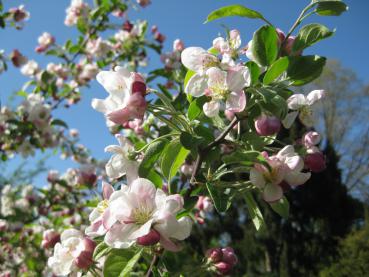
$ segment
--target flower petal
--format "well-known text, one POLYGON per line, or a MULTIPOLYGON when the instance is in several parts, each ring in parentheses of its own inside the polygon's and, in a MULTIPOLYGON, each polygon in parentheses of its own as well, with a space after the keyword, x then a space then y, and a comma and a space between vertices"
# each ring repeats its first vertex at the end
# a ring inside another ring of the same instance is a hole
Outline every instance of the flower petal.
POLYGON ((295 94, 291 96, 287 99, 288 108, 293 110, 297 110, 304 106, 308 104, 307 100, 305 96, 306 95, 300 94, 295 94))
POLYGON ((203 95, 205 91, 208 86, 207 84, 207 80, 206 76, 202 75, 202 76, 198 74, 194 74, 189 80, 185 88, 185 93, 189 94, 195 97, 199 97, 203 95))
POLYGON ((282 188, 278 185, 272 184, 267 184, 264 189, 263 194, 263 199, 267 202, 273 202, 277 201, 283 197, 283 192, 282 188))
POLYGON ((282 121, 283 126, 287 129, 289 129, 291 127, 295 120, 298 114, 297 110, 292 112, 288 113, 284 119, 282 121))
POLYGON ((246 97, 244 92, 242 91, 238 91, 240 92, 231 92, 226 101, 226 110, 236 113, 241 112, 245 109, 246 105, 246 97))
POLYGON ((312 105, 316 102, 320 100, 325 97, 326 93, 324 90, 313 90, 308 94, 306 98, 307 98, 308 105, 312 105))
POLYGON ((265 180, 263 176, 259 171, 254 168, 253 167, 250 171, 250 180, 255 186, 259 188, 263 188, 265 185, 265 180))
POLYGON ((204 114, 208 117, 214 117, 218 115, 219 114, 220 104, 218 101, 212 101, 205 103, 203 107, 204 114))

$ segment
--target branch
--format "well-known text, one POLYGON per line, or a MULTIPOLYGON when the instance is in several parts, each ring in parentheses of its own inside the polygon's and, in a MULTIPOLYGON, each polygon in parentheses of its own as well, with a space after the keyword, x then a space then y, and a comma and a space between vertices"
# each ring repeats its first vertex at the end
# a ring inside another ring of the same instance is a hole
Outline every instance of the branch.
POLYGON ((157 265, 159 261, 158 256, 156 253, 153 257, 152 262, 151 260, 150 266, 145 276, 148 277, 152 276, 152 271, 154 267, 155 266, 157 265))
POLYGON ((222 143, 224 139, 227 135, 233 128, 233 127, 237 125, 240 120, 239 118, 235 117, 227 127, 214 141, 210 143, 202 149, 199 149, 197 159, 196 159, 194 168, 190 181, 190 186, 185 195, 185 198, 188 198, 194 189, 196 185, 196 176, 198 173, 201 167, 201 165, 205 155, 209 152, 208 151, 222 143))

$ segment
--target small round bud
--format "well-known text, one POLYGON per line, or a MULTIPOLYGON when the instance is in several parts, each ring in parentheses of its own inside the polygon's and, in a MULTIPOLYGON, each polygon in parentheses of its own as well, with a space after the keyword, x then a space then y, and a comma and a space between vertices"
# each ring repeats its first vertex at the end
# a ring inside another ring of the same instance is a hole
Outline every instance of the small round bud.
POLYGON ((227 263, 222 261, 222 262, 217 263, 214 265, 217 270, 220 274, 224 275, 229 274, 233 267, 231 266, 233 265, 231 265, 227 263))
POLYGON ((60 241, 60 234, 54 230, 52 229, 51 229, 44 231, 43 236, 43 238, 41 243, 41 247, 45 249, 54 247, 55 244, 60 241))
POLYGON ((207 249, 206 256, 211 262, 216 263, 221 261, 223 256, 223 254, 221 248, 212 248, 208 250, 207 249))
POLYGON ((229 247, 225 247, 227 248, 222 248, 223 257, 222 260, 223 261, 233 266, 237 264, 238 260, 238 259, 234 252, 233 248, 229 247))
POLYGON ((255 124, 255 128, 257 133, 262 136, 269 136, 275 134, 279 132, 281 126, 281 122, 280 121, 277 117, 263 115, 256 119, 255 124))
POLYGON ((320 152, 316 152, 314 153, 308 154, 306 155, 304 160, 305 164, 305 166, 313 172, 315 172, 317 173, 322 171, 325 170, 326 166, 326 161, 324 155, 320 152))

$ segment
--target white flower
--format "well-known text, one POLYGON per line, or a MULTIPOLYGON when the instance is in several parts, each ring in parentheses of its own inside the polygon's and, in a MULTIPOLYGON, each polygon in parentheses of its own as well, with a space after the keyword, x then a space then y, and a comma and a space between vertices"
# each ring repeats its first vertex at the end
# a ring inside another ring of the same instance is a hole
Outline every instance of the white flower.
POLYGON ((54 252, 53 256, 48 259, 48 266, 52 269, 53 273, 59 276, 67 275, 79 268, 87 269, 92 263, 92 256, 95 244, 92 240, 85 237, 83 235, 80 231, 73 229, 69 229, 64 231, 61 235, 61 242, 56 244, 54 248, 54 252))
POLYGON ((157 240, 151 242, 155 243, 159 241, 162 246, 168 250, 173 251, 179 250, 179 246, 175 242, 175 240, 183 240, 189 236, 191 231, 192 223, 190 217, 183 217, 177 220, 176 215, 183 207, 183 198, 179 195, 171 195, 167 196, 161 189, 157 189, 148 179, 138 178, 129 186, 112 194, 111 198, 116 198, 110 202, 108 210, 109 219, 107 221, 109 230, 105 236, 105 242, 110 246, 116 248, 127 248, 140 239, 150 236, 154 233, 157 240))
POLYGON ((134 150, 133 146, 130 143, 124 136, 118 134, 116 137, 120 145, 111 145, 106 147, 105 150, 107 152, 114 153, 106 165, 106 172, 109 177, 114 179, 119 178, 126 175, 128 184, 138 177, 138 163, 135 161, 129 159, 128 156, 129 152, 134 150))
POLYGON ((103 113, 107 118, 107 123, 110 128, 114 124, 120 124, 122 125, 130 120, 137 118, 142 119, 146 109, 146 102, 144 98, 146 91, 146 85, 142 76, 138 73, 131 73, 122 67, 115 67, 115 71, 103 71, 98 73, 96 77, 98 82, 102 85, 109 94, 109 96, 105 99, 92 99, 92 107, 96 110, 103 113))
POLYGON ((294 121, 298 115, 301 123, 308 127, 312 127, 314 123, 314 107, 318 101, 322 99, 326 94, 324 90, 313 90, 306 96, 302 94, 295 94, 290 97, 287 101, 288 106, 293 112, 288 113, 286 117, 282 122, 285 128, 290 128, 294 121))
POLYGON ((39 71, 39 67, 36 61, 32 60, 29 61, 20 68, 21 72, 23 75, 31 77, 36 75, 39 71))

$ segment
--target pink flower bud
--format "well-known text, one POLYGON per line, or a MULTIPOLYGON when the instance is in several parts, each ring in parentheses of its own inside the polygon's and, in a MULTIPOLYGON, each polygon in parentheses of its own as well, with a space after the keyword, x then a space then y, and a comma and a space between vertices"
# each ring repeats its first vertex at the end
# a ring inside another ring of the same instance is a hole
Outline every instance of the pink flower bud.
POLYGON ((222 248, 223 257, 222 260, 223 261, 233 266, 237 264, 238 260, 238 259, 234 252, 233 248, 229 247, 225 247, 227 248, 222 248))
POLYGON ((19 67, 27 63, 27 58, 20 53, 17 49, 16 49, 12 51, 10 55, 10 59, 15 67, 19 67))
POLYGON ((314 153, 308 154, 306 155, 304 160, 305 164, 305 166, 313 172, 315 172, 317 173, 322 171, 325 170, 326 166, 326 162, 325 157, 321 152, 316 152, 314 153))
POLYGON ((151 0, 137 0, 137 2, 141 7, 145 7, 149 5, 150 3, 151 5, 151 0))
POLYGON ((52 229, 51 229, 44 231, 43 236, 43 238, 41 243, 41 247, 45 249, 54 247, 54 245, 58 242, 60 242, 60 234, 54 230, 52 229))
POLYGON ((284 40, 285 39, 285 35, 283 31, 281 29, 277 28, 276 30, 278 37, 278 42, 280 46, 281 44, 284 40))
POLYGON ((126 21, 125 21, 124 25, 123 23, 122 29, 128 32, 132 32, 130 31, 132 30, 134 25, 128 20, 126 21))
POLYGON ((165 41, 166 37, 162 34, 158 32, 156 32, 154 36, 154 39, 160 43, 163 43, 165 41))
POLYGON ((90 238, 86 237, 83 241, 84 248, 75 259, 74 262, 77 267, 81 269, 88 269, 93 263, 93 258, 92 260, 94 250, 96 246, 96 243, 92 240, 90 238))
POLYGON ((293 45, 295 41, 296 37, 294 36, 290 36, 287 40, 285 44, 284 49, 285 54, 289 55, 298 56, 302 54, 302 50, 298 51, 299 52, 294 52, 292 51, 293 45))
POLYGON ((193 166, 189 164, 186 164, 186 163, 182 165, 180 169, 182 174, 184 174, 186 176, 191 176, 191 175, 193 171, 193 166))
POLYGON ((223 256, 223 254, 221 248, 212 248, 208 250, 207 251, 205 256, 214 263, 220 262, 222 260, 223 256))
POLYGON ((159 242, 160 240, 160 234, 155 229, 151 229, 149 233, 147 235, 137 238, 136 243, 143 246, 148 246, 153 245, 159 242))
POLYGON ((154 24, 151 28, 151 33, 154 34, 158 31, 158 27, 155 25, 154 24))
POLYGON ((51 170, 48 172, 47 181, 51 183, 52 183, 56 182, 59 178, 59 172, 55 170, 51 170))
POLYGON ((263 115, 256 119, 255 124, 255 128, 258 134, 262 136, 269 136, 278 133, 280 129, 281 125, 281 123, 279 119, 273 116, 270 117, 265 115, 263 115))
POLYGON ((173 50, 176 51, 180 51, 180 52, 184 50, 184 44, 180 39, 176 39, 175 41, 174 39, 173 46, 173 50))
POLYGON ((133 73, 134 80, 132 84, 132 93, 139 93, 143 96, 147 95, 146 94, 146 90, 147 88, 145 82, 143 78, 140 74, 136 73, 133 73))
POLYGON ((219 262, 214 265, 218 272, 223 275, 227 275, 232 270, 233 266, 225 262, 219 262))
POLYGON ((302 138, 302 140, 303 144, 307 147, 313 146, 319 144, 319 143, 321 139, 320 134, 314 131, 310 131, 310 132, 305 133, 302 138))

